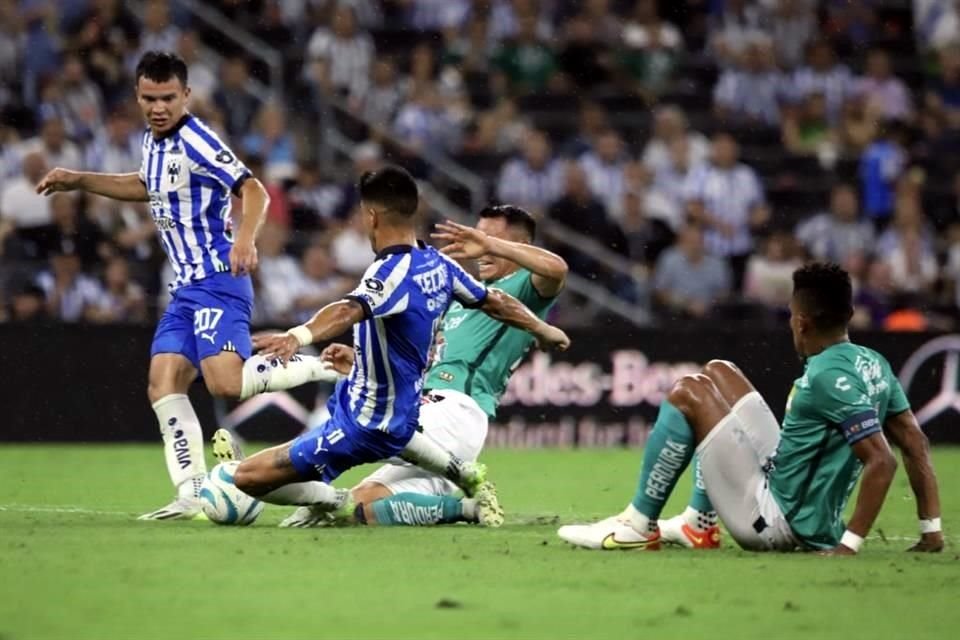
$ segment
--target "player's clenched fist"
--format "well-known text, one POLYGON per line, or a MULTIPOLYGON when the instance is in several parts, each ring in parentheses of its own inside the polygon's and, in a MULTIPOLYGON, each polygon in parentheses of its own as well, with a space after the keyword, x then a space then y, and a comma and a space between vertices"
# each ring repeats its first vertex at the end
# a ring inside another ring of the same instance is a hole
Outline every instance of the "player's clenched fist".
POLYGON ((36 193, 44 195, 50 195, 56 192, 65 191, 70 191, 79 188, 80 178, 80 174, 76 172, 61 168, 57 168, 50 171, 36 186, 36 193))
POLYGON ((253 339, 253 345, 259 354, 269 359, 278 359, 285 366, 288 360, 297 352, 300 347, 300 343, 296 337, 288 333, 281 334, 272 334, 256 336, 253 339))
POLYGON ((252 273, 256 269, 258 262, 258 255, 256 247, 253 241, 242 241, 238 240, 233 246, 230 252, 230 257, 231 271, 234 276, 252 273))
POLYGON ((345 375, 349 374, 354 362, 355 353, 352 346, 336 343, 327 346, 322 352, 321 357, 324 362, 328 363, 340 374, 345 375))
POLYGON ((546 329, 537 336, 538 345, 541 350, 549 351, 547 350, 565 351, 569 348, 571 340, 564 331, 552 325, 547 325, 546 329))

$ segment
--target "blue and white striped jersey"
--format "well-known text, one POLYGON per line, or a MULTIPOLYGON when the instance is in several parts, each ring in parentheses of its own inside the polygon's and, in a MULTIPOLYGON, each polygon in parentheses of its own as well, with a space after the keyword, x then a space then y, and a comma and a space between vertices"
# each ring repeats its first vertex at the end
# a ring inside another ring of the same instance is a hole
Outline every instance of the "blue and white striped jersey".
POLYGON ((147 130, 142 138, 142 161, 139 174, 148 191, 151 213, 159 231, 161 242, 176 276, 170 286, 172 290, 204 279, 216 273, 230 271, 229 255, 233 242, 231 223, 231 192, 237 191, 250 172, 210 128, 194 116, 188 114, 169 132, 158 140, 147 130))
POLYGON ((456 300, 466 307, 475 307, 483 303, 487 294, 486 288, 452 260, 432 247, 400 245, 383 249, 365 273, 359 286, 345 297, 361 303, 367 317, 353 328, 355 359, 350 375, 340 382, 329 404, 333 419, 348 421, 361 427, 402 434, 415 429, 418 421, 421 392, 430 349, 438 327, 449 306, 456 300))

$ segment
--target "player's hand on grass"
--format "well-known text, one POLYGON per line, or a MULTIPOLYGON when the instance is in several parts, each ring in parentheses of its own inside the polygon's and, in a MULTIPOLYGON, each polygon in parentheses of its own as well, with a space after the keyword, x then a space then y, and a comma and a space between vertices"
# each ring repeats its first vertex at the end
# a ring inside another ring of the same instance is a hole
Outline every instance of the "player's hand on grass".
POLYGON ((942 531, 941 532, 927 533, 922 535, 920 540, 914 545, 907 550, 911 552, 929 552, 933 553, 940 552, 944 549, 944 540, 942 531))
POLYGON ((253 240, 237 240, 230 251, 230 258, 231 272, 234 276, 241 275, 250 274, 256 269, 258 262, 258 255, 256 247, 253 240))
POLYGON ((844 545, 840 544, 832 549, 821 551, 818 555, 825 556, 852 556, 857 555, 857 552, 849 548, 844 545))
POLYGON ((547 325, 545 330, 537 336, 538 346, 541 350, 547 351, 552 350, 561 351, 566 351, 570 345, 570 339, 564 331, 552 325, 547 325))
POLYGON ((437 231, 431 234, 432 238, 449 243, 440 250, 454 259, 474 259, 490 253, 491 238, 487 234, 480 230, 449 221, 439 223, 436 227, 437 231))
POLYGON ((80 178, 80 173, 61 168, 57 168, 50 171, 36 186, 36 193, 48 196, 56 192, 71 191, 79 188, 80 178))
POLYGON ((354 362, 355 353, 353 347, 338 343, 334 343, 327 346, 320 355, 323 361, 330 364, 337 373, 344 375, 349 374, 354 362))
POLYGON ((253 337, 253 345, 259 354, 269 359, 278 359, 285 367, 287 362, 300 349, 300 344, 296 337, 288 333, 277 334, 261 335, 253 337))

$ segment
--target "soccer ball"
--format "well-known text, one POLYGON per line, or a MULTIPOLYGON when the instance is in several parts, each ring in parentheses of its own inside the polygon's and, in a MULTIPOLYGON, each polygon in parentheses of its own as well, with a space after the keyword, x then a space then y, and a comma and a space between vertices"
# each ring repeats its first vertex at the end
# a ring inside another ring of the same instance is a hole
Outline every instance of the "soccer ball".
POLYGON ((234 475, 240 461, 230 461, 216 465, 205 478, 200 491, 202 510, 209 520, 221 525, 248 525, 254 522, 263 509, 263 503, 237 489, 234 483, 234 475))

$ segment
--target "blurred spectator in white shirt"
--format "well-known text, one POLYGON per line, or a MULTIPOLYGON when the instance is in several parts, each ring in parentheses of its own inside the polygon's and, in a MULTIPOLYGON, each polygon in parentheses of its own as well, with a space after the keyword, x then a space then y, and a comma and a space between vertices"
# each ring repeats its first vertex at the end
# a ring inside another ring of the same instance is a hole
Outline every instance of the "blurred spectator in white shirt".
POLYGON ((52 219, 48 197, 36 193, 36 186, 46 173, 48 168, 42 152, 30 152, 23 158, 21 175, 6 182, 0 197, 0 225, 22 229, 36 227, 51 223, 52 219))
POLYGON ((594 196, 603 202, 611 218, 617 220, 622 207, 624 187, 624 169, 629 159, 625 152, 622 139, 615 130, 609 129, 598 137, 594 151, 589 151, 580 157, 579 164, 586 174, 590 189, 594 196))
POLYGON ((150 0, 144 5, 143 22, 143 29, 140 34, 139 43, 139 48, 134 57, 137 61, 146 51, 175 51, 179 43, 180 35, 180 29, 171 23, 169 12, 169 2, 165 0, 150 0))
POLYGON ((342 94, 360 98, 366 93, 372 60, 376 53, 373 41, 367 32, 358 30, 355 12, 349 5, 341 4, 335 9, 330 29, 320 28, 312 36, 307 46, 308 59, 312 62, 322 61, 326 63, 330 83, 333 89, 342 94))
POLYGON ((103 280, 103 295, 93 315, 96 322, 145 322, 147 318, 146 298, 143 287, 131 278, 129 262, 124 257, 116 256, 108 261, 104 271, 103 280))
POLYGON ((560 197, 563 189, 563 168, 552 156, 550 144, 545 134, 541 131, 533 130, 527 134, 523 144, 522 155, 509 161, 503 166, 498 180, 497 195, 500 202, 518 206, 538 215, 542 214, 548 205, 560 197))
POLYGON ((298 277, 285 285, 291 288, 292 303, 291 308, 295 322, 306 322, 323 306, 340 298, 354 286, 351 280, 338 274, 328 246, 313 244, 305 250, 301 260, 301 268, 298 277))
POLYGON ((885 260, 889 266, 894 287, 898 292, 918 294, 930 294, 938 276, 938 265, 936 257, 931 247, 925 242, 919 230, 912 228, 904 231, 895 249, 889 254, 885 256, 885 260))
POLYGON ((349 224, 336 234, 332 242, 332 252, 338 272, 355 277, 361 276, 375 259, 376 256, 372 249, 369 236, 363 224, 363 213, 358 207, 349 218, 349 224))
POLYGON ((777 59, 782 68, 792 69, 803 62, 804 52, 809 42, 817 31, 816 2, 811 0, 774 0, 769 16, 770 22, 769 32, 772 37, 777 59))
POLYGON ((686 185, 692 170, 704 162, 703 158, 695 159, 690 138, 681 136, 673 139, 669 148, 668 164, 658 169, 653 176, 652 187, 648 193, 645 205, 648 215, 661 219, 674 231, 680 228, 686 216, 686 185))
POLYGON ((789 80, 790 84, 789 91, 791 100, 799 102, 811 94, 818 93, 825 97, 829 118, 836 123, 840 118, 845 102, 854 90, 854 79, 848 67, 837 61, 832 44, 826 40, 820 40, 810 45, 807 57, 807 64, 795 70, 789 80))
POLYGON ((256 276, 259 282, 257 301, 264 315, 274 322, 293 321, 293 302, 298 292, 298 284, 302 277, 300 267, 296 259, 285 252, 289 237, 289 230, 282 225, 268 221, 263 226, 257 242, 259 255, 259 262, 256 276))
POLYGON ((682 138, 687 139, 687 164, 692 166, 701 163, 709 157, 710 145, 706 137, 698 132, 689 130, 686 116, 680 108, 672 105, 666 105, 657 108, 654 112, 653 125, 653 134, 643 151, 642 162, 655 174, 661 171, 669 170, 674 163, 671 148, 675 140, 682 138))
POLYGON ((95 279, 82 273, 80 257, 68 247, 64 247, 50 257, 50 268, 37 276, 37 284, 45 291, 47 308, 51 317, 67 322, 95 321, 100 308, 105 302, 103 290, 95 279))
POLYGON ((874 49, 868 55, 866 65, 866 74, 857 84, 857 91, 866 101, 867 109, 876 112, 882 118, 888 120, 909 120, 913 114, 913 107, 911 95, 904 82, 892 74, 890 55, 882 49, 874 49))
POLYGON ((373 62, 372 77, 372 82, 360 100, 363 117, 375 127, 388 129, 403 101, 403 94, 394 61, 387 57, 379 57, 373 62))
POLYGON ((786 309, 791 299, 793 287, 792 280, 793 273, 802 263, 796 252, 793 238, 788 233, 779 232, 770 235, 764 243, 763 252, 752 255, 748 261, 744 283, 744 299, 760 303, 773 309, 786 309))
POLYGON ((722 5, 721 13, 713 20, 709 27, 710 34, 709 48, 716 56, 719 65, 724 66, 736 65, 738 61, 749 45, 758 38, 766 35, 762 8, 758 3, 747 0, 726 0, 722 5))
POLYGON ((741 62, 737 67, 728 69, 723 72, 714 90, 714 110, 717 117, 726 122, 775 126, 780 122, 780 104, 787 86, 783 75, 776 69, 772 45, 768 38, 756 39, 747 45, 741 57, 741 62))
POLYGON ((862 218, 856 189, 850 184, 842 183, 833 187, 830 198, 830 209, 813 216, 798 225, 795 234, 797 239, 816 260, 835 262, 853 273, 859 273, 866 260, 873 252, 876 237, 873 224, 862 218))
POLYGON ((198 101, 209 102, 212 98, 218 84, 218 78, 216 72, 203 58, 200 54, 200 45, 196 31, 188 30, 182 32, 177 47, 177 51, 188 67, 188 83, 191 89, 191 101, 198 101))

